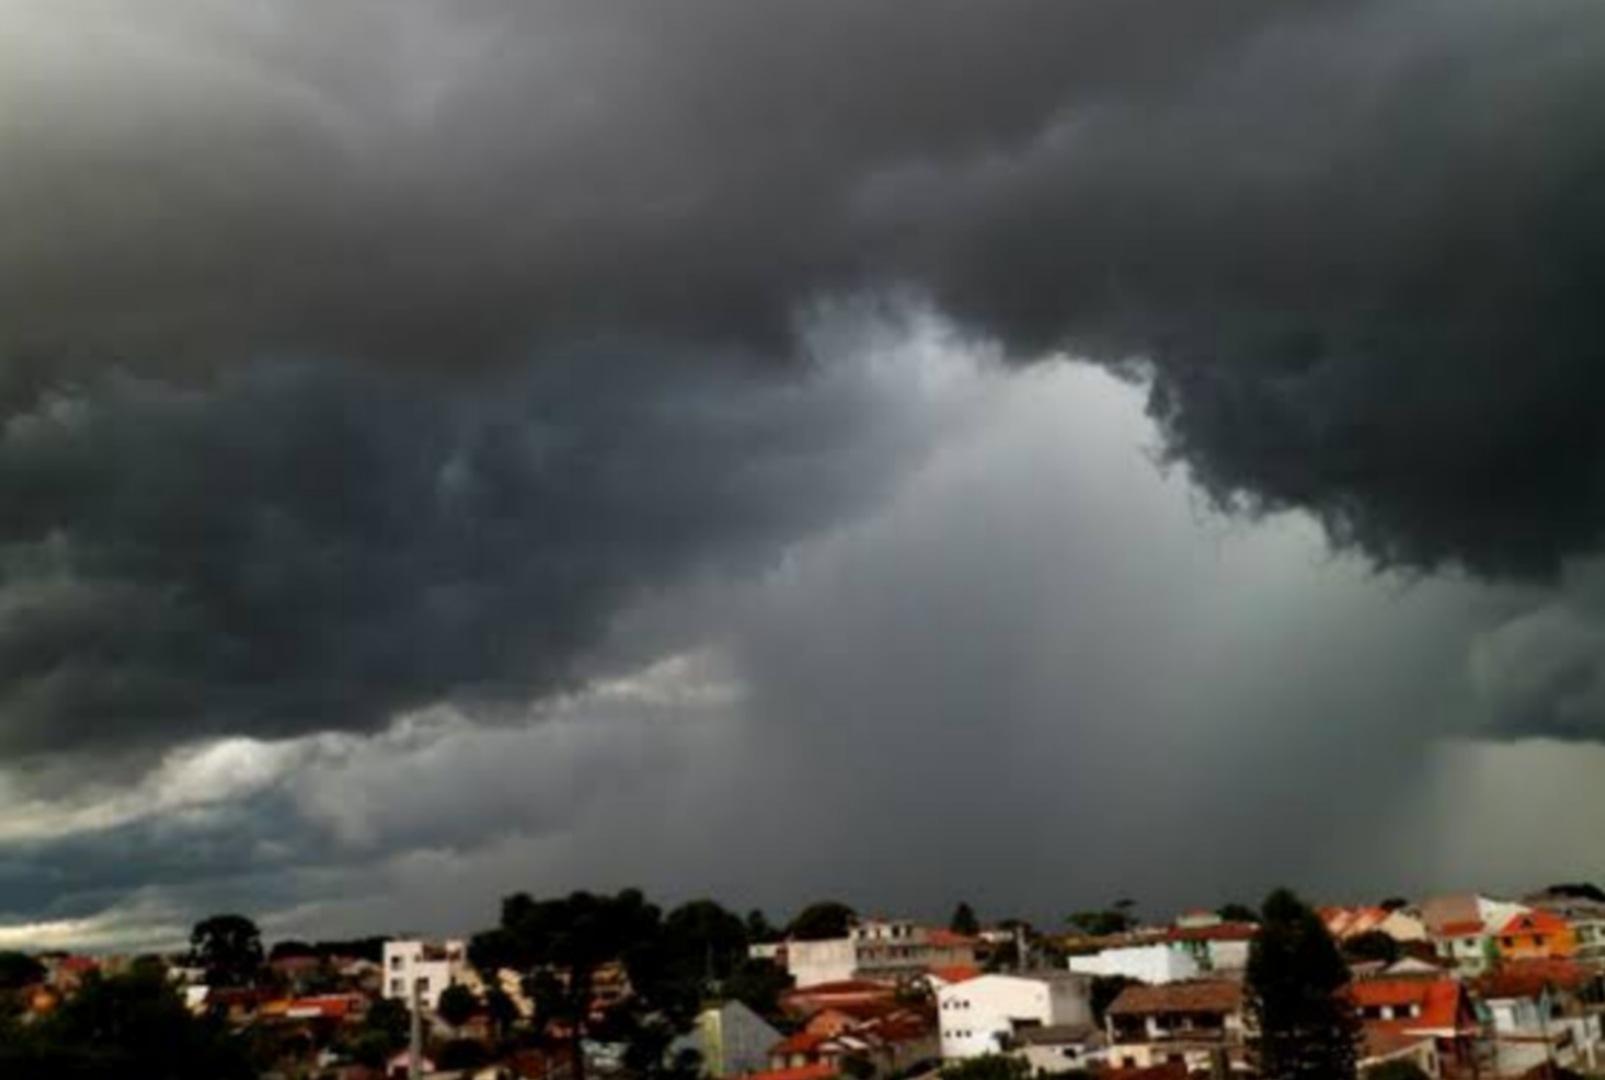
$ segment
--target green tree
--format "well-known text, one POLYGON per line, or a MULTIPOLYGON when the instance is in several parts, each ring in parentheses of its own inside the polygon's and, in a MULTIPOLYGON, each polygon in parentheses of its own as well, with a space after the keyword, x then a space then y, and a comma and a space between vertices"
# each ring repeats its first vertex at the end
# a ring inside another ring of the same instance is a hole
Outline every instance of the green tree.
POLYGON ((145 1077, 162 1080, 249 1080, 255 1075, 243 1041, 225 1031, 217 1020, 193 1018, 163 976, 149 969, 106 979, 92 974, 62 1006, 40 1023, 16 1027, 0 1043, 0 1076, 105 1080, 145 1077))
POLYGON ((518 1008, 512 997, 498 986, 493 986, 486 992, 484 1004, 498 1039, 504 1038, 519 1018, 518 1008))
POLYGON ((1223 921, 1239 923, 1258 923, 1259 915, 1251 906, 1238 902, 1228 902, 1218 909, 1217 914, 1223 921))
POLYGON ((1384 964, 1393 964, 1400 956, 1400 945, 1391 935, 1379 930, 1371 930, 1345 940, 1341 946, 1344 957, 1351 961, 1366 962, 1380 962, 1384 964))
POLYGON ((1066 921, 1071 925, 1085 934, 1096 937, 1107 936, 1126 932, 1132 928, 1133 920, 1125 910, 1111 909, 1077 911, 1068 916, 1066 921))
POLYGON ((975 912, 968 902, 960 901, 956 907, 950 919, 949 927, 953 932, 973 937, 979 933, 981 928, 975 912))
POLYGON ((445 989, 440 995, 436 1009, 439 1018, 454 1030, 461 1028, 474 1014, 480 1006, 479 1000, 469 988, 461 984, 453 984, 445 989))
POLYGON ((787 935, 798 940, 822 940, 846 936, 856 915, 852 908, 840 902, 827 900, 813 903, 804 908, 787 927, 787 935))
POLYGON ((222 914, 213 916, 196 924, 191 932, 191 963, 205 969, 208 984, 214 986, 246 986, 254 984, 260 972, 264 956, 260 933, 254 922, 245 916, 236 914, 222 914))
POLYGON ((21 952, 8 951, 0 953, 0 991, 14 991, 43 980, 46 974, 46 969, 36 958, 21 952))
POLYGON ((770 960, 750 959, 743 962, 724 983, 725 996, 742 1002, 765 1018, 776 1018, 780 1016, 779 997, 791 985, 793 980, 786 971, 770 960))
MULTIPOLYGON (((688 1005, 683 999, 667 1002, 665 969, 670 966, 663 943, 661 912, 636 889, 626 889, 614 896, 577 892, 561 898, 537 900, 522 892, 504 899, 499 928, 474 937, 470 946, 470 959, 484 972, 507 966, 524 974, 524 989, 534 1000, 542 1023, 565 1031, 574 1080, 584 1080, 583 1042, 591 1029, 594 980, 597 969, 614 960, 624 963, 638 1000, 632 999, 631 1008, 651 1007, 673 1015, 673 1023, 680 1023, 688 1005)), ((618 1015, 611 1020, 628 1038, 629 1019, 618 1015)))
POLYGON ((1031 1070, 1027 1062, 1020 1058, 998 1054, 989 1054, 960 1061, 944 1067, 941 1071, 942 1080, 1029 1080, 1031 1070))
POLYGON ((1245 977, 1247 1003, 1253 1027, 1259 1074, 1265 1080, 1353 1080, 1359 1027, 1351 1004, 1340 991, 1350 981, 1347 966, 1317 913, 1286 889, 1271 893, 1262 907, 1262 926, 1251 947, 1245 977))
POLYGON ((1095 1022, 1099 1028, 1103 1028, 1108 1008, 1128 986, 1140 982, 1123 975, 1109 975, 1107 976, 1094 976, 1090 986, 1090 1006, 1095 1022))
POLYGON ((1364 1080, 1431 1080, 1430 1075, 1414 1063, 1405 1061, 1390 1061, 1366 1070, 1364 1074, 1364 1080))
POLYGON ((754 943, 771 942, 779 939, 782 935, 781 931, 772 925, 764 912, 760 909, 754 908, 747 913, 745 924, 748 941, 754 943))

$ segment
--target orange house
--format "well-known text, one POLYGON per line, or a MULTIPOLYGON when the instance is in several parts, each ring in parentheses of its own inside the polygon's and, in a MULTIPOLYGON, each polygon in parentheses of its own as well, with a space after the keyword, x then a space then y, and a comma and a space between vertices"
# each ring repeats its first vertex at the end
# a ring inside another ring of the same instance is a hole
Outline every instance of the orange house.
POLYGON ((1519 913, 1509 919, 1495 931, 1493 939, 1500 958, 1506 960, 1570 958, 1575 954, 1577 946, 1575 934, 1569 922, 1560 916, 1540 909, 1519 913))

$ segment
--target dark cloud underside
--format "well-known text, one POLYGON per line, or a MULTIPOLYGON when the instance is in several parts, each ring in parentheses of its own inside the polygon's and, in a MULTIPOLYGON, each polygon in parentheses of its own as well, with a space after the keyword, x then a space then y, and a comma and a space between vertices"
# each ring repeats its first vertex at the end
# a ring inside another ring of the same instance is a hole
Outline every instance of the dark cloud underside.
POLYGON ((1387 565, 1545 580, 1598 547, 1605 522, 1605 395, 1598 296, 1605 272, 1605 134, 1598 119, 1605 12, 1585 0, 1176 3, 1172 0, 884 4, 715 0, 662 3, 354 3, 334 8, 68 2, 8 11, 0 54, 0 403, 0 541, 0 747, 13 752, 240 729, 271 733, 374 724, 391 710, 440 696, 561 686, 609 616, 641 591, 702 566, 762 558, 874 488, 832 454, 877 417, 784 392, 802 354, 795 320, 822 296, 912 294, 1022 358, 1062 349, 1142 371, 1169 450, 1220 503, 1249 510, 1308 509, 1337 540, 1387 565))

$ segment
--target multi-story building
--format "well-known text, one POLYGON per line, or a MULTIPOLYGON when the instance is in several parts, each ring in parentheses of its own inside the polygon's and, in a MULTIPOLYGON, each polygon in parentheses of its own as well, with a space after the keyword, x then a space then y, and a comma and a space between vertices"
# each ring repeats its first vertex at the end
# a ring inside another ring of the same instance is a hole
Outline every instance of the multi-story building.
POLYGON ((385 998, 401 1000, 411 1005, 415 999, 423 1007, 433 1011, 438 1007, 440 995, 451 985, 467 982, 469 969, 464 943, 460 939, 435 942, 415 939, 387 941, 383 949, 383 965, 384 973, 383 994, 385 998))
POLYGON ((1492 937, 1502 962, 1533 959, 1570 959, 1576 952, 1576 939, 1571 925, 1565 918, 1546 910, 1537 909, 1517 913, 1492 930, 1492 937))
POLYGON ((750 954, 782 964, 800 989, 820 984, 866 979, 890 982, 904 982, 935 969, 975 964, 976 940, 944 929, 925 928, 911 921, 871 919, 854 923, 846 937, 811 941, 789 940, 776 947, 772 943, 753 947, 750 954))
POLYGON ((1060 970, 1009 974, 987 974, 947 986, 936 991, 941 1055, 946 1060, 970 1058, 1014 1050, 1019 1037, 1026 1031, 1054 1027, 1091 1024, 1090 977, 1060 970))
POLYGON ((1106 1013, 1109 1065, 1122 1068, 1150 1068, 1169 1065, 1185 1067, 1189 1072, 1212 1072, 1221 1064, 1237 1072, 1249 1069, 1242 983, 1233 980, 1219 979, 1172 983, 1159 986, 1129 985, 1112 1003, 1106 1013))
POLYGON ((1571 925, 1575 942, 1575 958, 1591 962, 1605 961, 1605 904, 1591 899, 1551 894, 1540 894, 1527 900, 1535 909, 1547 911, 1564 919, 1571 925))

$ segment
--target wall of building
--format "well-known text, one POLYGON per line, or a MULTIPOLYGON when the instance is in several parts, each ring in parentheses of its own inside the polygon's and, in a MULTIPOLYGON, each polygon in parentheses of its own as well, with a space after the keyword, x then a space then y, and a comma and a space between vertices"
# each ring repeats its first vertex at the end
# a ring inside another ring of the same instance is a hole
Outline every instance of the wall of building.
POLYGON ((1019 1024, 1045 1026, 1091 1023, 1091 1009, 1086 981, 1061 977, 1037 977, 993 974, 980 977, 940 989, 937 994, 940 1047, 944 1060, 971 1058, 999 1052, 1019 1024))
POLYGON ((1073 956, 1069 958, 1069 971, 1096 976, 1123 976, 1151 984, 1159 984, 1199 977, 1200 967, 1188 952, 1161 944, 1113 948, 1088 956, 1073 956))
POLYGON ((417 984, 419 1004, 432 1011, 437 1009, 440 996, 449 986, 465 981, 468 968, 464 943, 459 940, 428 942, 420 940, 386 941, 383 954, 383 996, 388 999, 402 1000, 410 1005, 413 999, 413 986, 417 984))

